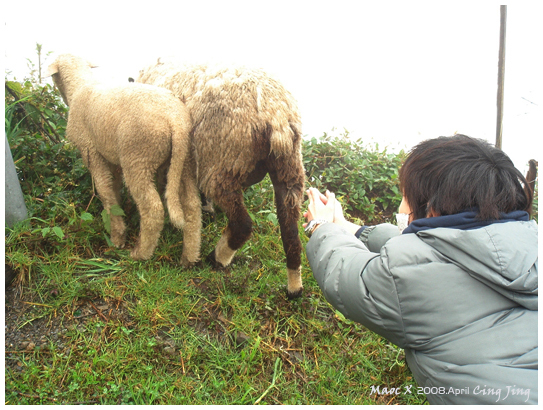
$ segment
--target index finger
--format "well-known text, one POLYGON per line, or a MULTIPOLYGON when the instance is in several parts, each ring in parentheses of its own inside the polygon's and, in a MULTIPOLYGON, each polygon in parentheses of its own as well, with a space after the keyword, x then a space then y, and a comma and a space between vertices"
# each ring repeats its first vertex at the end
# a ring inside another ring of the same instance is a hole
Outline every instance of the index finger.
POLYGON ((316 201, 318 198, 320 201, 322 194, 315 188, 309 188, 307 191, 308 196, 310 200, 316 201))

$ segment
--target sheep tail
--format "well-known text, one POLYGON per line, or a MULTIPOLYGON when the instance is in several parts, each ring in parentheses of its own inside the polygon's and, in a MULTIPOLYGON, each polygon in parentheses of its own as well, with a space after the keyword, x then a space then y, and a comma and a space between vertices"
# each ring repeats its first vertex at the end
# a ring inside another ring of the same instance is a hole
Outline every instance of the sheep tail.
POLYGON ((284 182, 286 187, 284 194, 283 200, 286 206, 290 208, 299 207, 302 201, 305 176, 305 172, 303 166, 303 161, 301 149, 301 127, 298 121, 289 121, 288 125, 283 132, 273 131, 270 136, 270 144, 272 152, 274 153, 276 170, 278 180, 284 182))
POLYGON ((274 130, 270 136, 270 147, 272 152, 278 157, 291 154, 292 149, 292 141, 291 137, 288 132, 282 132, 274 130))
POLYGON ((185 219, 183 210, 181 204, 180 196, 182 172, 187 159, 188 145, 188 131, 185 126, 180 130, 178 126, 172 136, 172 151, 170 165, 167 176, 167 182, 165 192, 165 198, 170 220, 175 227, 182 228, 185 224, 185 219))
POLYGON ((290 122, 279 126, 275 126, 275 127, 268 125, 268 130, 271 150, 277 157, 284 156, 291 156, 293 152, 299 144, 299 141, 301 133, 299 125, 295 123, 290 122))

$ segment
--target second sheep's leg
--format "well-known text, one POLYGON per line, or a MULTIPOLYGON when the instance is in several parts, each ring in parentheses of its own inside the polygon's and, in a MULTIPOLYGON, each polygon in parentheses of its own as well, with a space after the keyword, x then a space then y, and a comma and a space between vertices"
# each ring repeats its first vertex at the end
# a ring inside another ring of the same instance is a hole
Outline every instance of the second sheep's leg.
POLYGON ((225 267, 230 264, 236 252, 249 238, 252 232, 252 222, 244 204, 243 196, 241 187, 237 186, 231 190, 222 189, 215 193, 214 200, 217 204, 225 213, 229 222, 214 250, 208 257, 213 264, 220 267, 225 267))
POLYGON ((130 167, 123 166, 125 182, 132 197, 133 197, 140 215, 140 233, 136 244, 131 253, 131 258, 139 260, 144 260, 148 259, 152 256, 157 245, 164 222, 164 208, 160 197, 155 187, 153 178, 155 173, 150 170, 131 169, 130 167))
POLYGON ((110 164, 97 152, 89 149, 83 156, 84 163, 89 169, 94 180, 97 192, 110 219, 110 230, 111 240, 114 245, 119 248, 123 248, 125 244, 126 236, 125 237, 126 227, 122 216, 110 212, 113 206, 120 206, 120 190, 122 183, 122 175, 120 169, 110 164))
POLYGON ((200 193, 196 183, 195 168, 191 167, 185 166, 181 183, 181 203, 185 216, 185 224, 183 228, 183 250, 181 260, 181 265, 185 267, 193 266, 200 258, 202 220, 202 211, 201 206, 200 193))
POLYGON ((121 202, 121 191, 123 183, 123 179, 122 170, 120 166, 108 163, 109 168, 112 176, 112 188, 116 196, 116 201, 119 205, 121 202))
POLYGON ((301 201, 297 198, 301 198, 303 193, 303 180, 288 187, 286 183, 279 180, 276 173, 270 171, 270 177, 274 187, 278 220, 280 225, 281 236, 286 257, 287 269, 287 298, 292 299, 301 296, 303 289, 301 273, 301 260, 302 246, 298 229, 298 222, 300 215, 300 211, 301 201))
MULTIPOLYGON (((119 247, 123 247, 126 239, 125 233, 126 229, 124 222, 123 217, 119 215, 115 215, 110 212, 111 239, 114 244, 118 242, 123 244, 119 247)), ((115 195, 115 204, 120 206, 121 202, 121 191, 123 183, 123 176, 122 171, 120 166, 114 165, 108 163, 112 177, 112 189, 115 195)))

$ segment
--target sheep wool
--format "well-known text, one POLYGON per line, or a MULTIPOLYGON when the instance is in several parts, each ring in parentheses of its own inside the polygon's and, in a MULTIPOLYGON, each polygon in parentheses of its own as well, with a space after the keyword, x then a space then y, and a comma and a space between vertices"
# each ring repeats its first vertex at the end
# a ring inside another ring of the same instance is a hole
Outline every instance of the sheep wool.
MULTIPOLYGON (((91 173, 99 196, 110 218, 111 240, 118 248, 125 245, 125 224, 118 212, 111 212, 111 207, 120 205, 120 190, 123 177, 126 185, 136 204, 140 215, 140 231, 137 243, 130 253, 134 259, 147 259, 151 257, 157 245, 164 222, 164 210, 161 199, 154 182, 157 170, 170 162, 165 191, 165 200, 172 223, 179 228, 185 226, 185 216, 196 225, 184 231, 199 230, 200 219, 199 194, 193 177, 189 172, 185 181, 183 169, 190 157, 189 146, 190 142, 189 135, 191 128, 190 116, 184 104, 169 91, 153 86, 133 83, 119 86, 106 86, 94 79, 90 62, 72 55, 66 54, 58 57, 49 67, 49 72, 69 109, 66 137, 80 150, 84 162, 91 173)), ((199 246, 184 248, 182 259, 184 263, 195 263, 199 257, 199 246)), ((189 241, 198 244, 198 235, 189 241)))
POLYGON ((236 252, 251 235, 252 223, 243 202, 242 187, 252 185, 262 180, 268 173, 274 186, 278 218, 287 261, 288 281, 287 292, 290 297, 299 296, 302 292, 301 269, 301 243, 298 231, 298 223, 305 179, 301 150, 301 121, 296 102, 291 94, 277 81, 261 70, 242 67, 211 65, 178 65, 158 59, 157 63, 141 71, 136 82, 150 84, 166 88, 182 99, 190 113, 193 126, 191 136, 198 186, 204 194, 223 209, 230 222, 209 259, 220 266, 228 266, 236 252))

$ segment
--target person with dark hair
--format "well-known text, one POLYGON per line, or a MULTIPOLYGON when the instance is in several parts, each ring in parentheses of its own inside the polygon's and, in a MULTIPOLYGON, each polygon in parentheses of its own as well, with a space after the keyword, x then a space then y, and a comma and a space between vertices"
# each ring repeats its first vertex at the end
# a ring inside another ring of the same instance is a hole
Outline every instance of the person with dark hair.
POLYGON ((403 196, 397 219, 407 225, 402 232, 394 225, 359 226, 346 220, 339 202, 330 191, 324 195, 314 188, 307 190, 309 200, 305 228, 310 237, 306 251, 312 271, 327 300, 348 318, 360 323, 405 350, 406 360, 422 392, 431 404, 537 404, 538 344, 538 225, 530 217, 532 195, 525 179, 505 153, 485 141, 461 135, 426 140, 412 149, 400 170, 400 185, 403 196))

